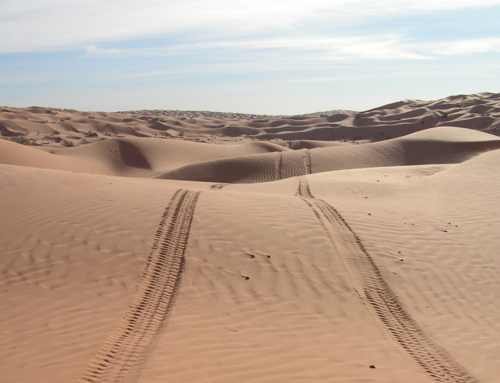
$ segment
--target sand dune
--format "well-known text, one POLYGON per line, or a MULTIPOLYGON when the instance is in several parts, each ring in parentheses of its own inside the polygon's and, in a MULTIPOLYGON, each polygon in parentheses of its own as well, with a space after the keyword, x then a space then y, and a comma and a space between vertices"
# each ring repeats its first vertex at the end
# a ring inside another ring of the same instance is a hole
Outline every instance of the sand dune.
POLYGON ((245 183, 266 182, 307 174, 354 168, 413 165, 424 164, 459 163, 483 152, 500 148, 500 139, 491 135, 467 129, 462 129, 450 127, 442 127, 430 129, 399 138, 377 143, 373 143, 362 145, 336 146, 235 157, 188 165, 178 169, 162 174, 158 178, 231 183, 241 182, 245 183))
POLYGON ((431 102, 414 100, 401 101, 364 112, 335 111, 309 115, 289 117, 247 115, 234 113, 159 111, 135 111, 114 113, 92 112, 81 112, 74 110, 36 107, 28 108, 15 108, 3 107, 0 111, 0 132, 4 137, 22 135, 32 143, 50 147, 60 147, 64 139, 75 145, 86 144, 110 137, 151 137, 223 143, 245 140, 280 140, 284 141, 307 140, 334 141, 367 141, 374 142, 402 136, 426 129, 443 126, 463 127, 497 134, 500 127, 500 94, 485 93, 470 95, 458 95, 431 102))
POLYGON ((227 145, 213 145, 184 141, 146 139, 128 138, 111 138, 86 145, 73 148, 41 148, 34 146, 24 146, 5 140, 0 140, 0 163, 7 164, 97 174, 142 177, 153 177, 157 174, 190 164, 228 157, 243 155, 284 151, 289 150, 282 146, 265 142, 251 142, 243 144, 227 145))
POLYGON ((494 133, 499 120, 499 94, 455 96, 433 102, 403 101, 361 113, 323 113, 289 118, 201 112, 148 111, 113 113, 34 108, 0 108, 0 129, 5 139, 0 141, 0 294, 3 309, 0 314, 0 381, 17 382, 353 382, 474 382, 495 383, 499 381, 500 260, 498 256, 500 139, 494 133))

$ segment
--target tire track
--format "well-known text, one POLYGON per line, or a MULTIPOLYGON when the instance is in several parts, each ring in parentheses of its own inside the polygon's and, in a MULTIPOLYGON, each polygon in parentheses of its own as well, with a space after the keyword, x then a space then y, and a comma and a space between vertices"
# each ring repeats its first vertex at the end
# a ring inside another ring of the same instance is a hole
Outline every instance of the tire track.
POLYGON ((476 379, 472 376, 460 365, 454 361, 447 351, 432 341, 423 331, 412 317, 404 308, 393 291, 385 281, 368 253, 359 238, 337 210, 321 199, 314 198, 305 177, 299 177, 299 184, 296 195, 304 201, 312 209, 332 243, 344 270, 358 295, 367 309, 389 334, 429 376, 437 382, 470 383, 477 383, 476 379))
POLYGON ((227 183, 220 183, 212 185, 211 184, 211 189, 218 190, 219 190, 228 185, 230 184, 227 183))
POLYGON ((282 166, 282 152, 277 152, 275 162, 275 167, 276 171, 275 176, 275 180, 281 180, 282 166))
POLYGON ((175 302, 181 282, 181 275, 185 261, 184 257, 195 208, 200 192, 179 189, 174 195, 166 208, 159 224, 138 291, 127 313, 90 362, 79 382, 132 382, 137 380, 141 372, 141 368, 157 338, 166 326, 169 314, 175 302))
POLYGON ((305 170, 305 174, 312 174, 312 165, 310 153, 309 149, 305 149, 305 157, 303 158, 305 170))

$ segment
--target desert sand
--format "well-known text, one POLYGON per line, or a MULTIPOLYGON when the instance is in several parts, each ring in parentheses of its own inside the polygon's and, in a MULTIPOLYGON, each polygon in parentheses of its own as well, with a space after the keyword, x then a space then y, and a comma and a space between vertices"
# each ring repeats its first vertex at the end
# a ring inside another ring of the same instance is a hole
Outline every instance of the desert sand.
POLYGON ((500 94, 482 93, 431 101, 406 100, 364 112, 338 111, 288 117, 155 110, 106 113, 36 107, 24 108, 0 107, 0 278, 0 382, 180 382, 359 382, 382 383, 457 382, 500 382, 500 256, 497 249, 500 239, 500 94))

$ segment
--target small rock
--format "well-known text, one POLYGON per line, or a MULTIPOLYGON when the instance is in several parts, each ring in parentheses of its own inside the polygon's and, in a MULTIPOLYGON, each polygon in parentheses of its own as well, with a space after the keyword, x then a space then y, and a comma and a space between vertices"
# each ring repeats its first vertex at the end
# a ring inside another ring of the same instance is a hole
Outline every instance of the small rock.
POLYGON ((375 365, 370 365, 369 368, 374 369, 376 368, 375 365))

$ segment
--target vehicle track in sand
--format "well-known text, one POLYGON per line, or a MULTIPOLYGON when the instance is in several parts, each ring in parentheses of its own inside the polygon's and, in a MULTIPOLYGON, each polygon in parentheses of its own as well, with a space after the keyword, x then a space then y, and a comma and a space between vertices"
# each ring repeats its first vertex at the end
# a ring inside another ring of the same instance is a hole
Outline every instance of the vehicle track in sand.
POLYGON ((215 190, 219 190, 228 185, 230 184, 227 183, 216 183, 218 184, 211 185, 211 189, 215 190))
POLYGON ((371 315, 378 320, 381 326, 428 375, 437 382, 464 383, 477 383, 478 381, 465 370, 461 365, 454 361, 447 351, 432 341, 424 332, 399 301, 396 295, 385 281, 357 235, 336 209, 324 201, 313 196, 306 178, 299 177, 299 184, 296 194, 301 199, 312 209, 332 243, 336 254, 356 292, 371 315))
POLYGON ((179 290, 185 260, 184 256, 188 240, 191 223, 194 215, 195 208, 200 192, 179 189, 171 199, 160 221, 154 241, 143 274, 141 283, 129 309, 122 320, 116 327, 88 365, 79 382, 133 382, 138 379, 143 365, 156 340, 166 326, 169 314, 173 307, 179 290))
POLYGON ((312 174, 312 163, 309 149, 305 149, 305 155, 303 159, 304 163, 305 170, 305 174, 312 174))
POLYGON ((281 180, 282 166, 282 152, 278 152, 276 153, 275 164, 275 180, 281 180))

